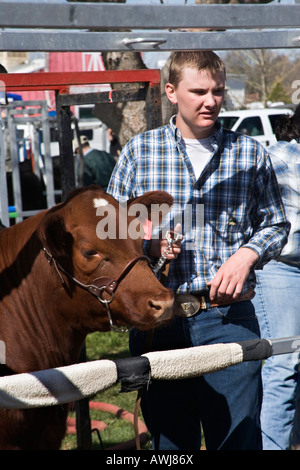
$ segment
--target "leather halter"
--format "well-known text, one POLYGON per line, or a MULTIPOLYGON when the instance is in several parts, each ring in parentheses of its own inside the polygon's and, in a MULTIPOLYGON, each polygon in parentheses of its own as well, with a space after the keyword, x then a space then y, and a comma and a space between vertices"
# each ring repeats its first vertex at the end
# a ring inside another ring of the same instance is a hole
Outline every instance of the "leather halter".
POLYGON ((44 247, 43 250, 48 261, 48 263, 53 265, 62 283, 65 283, 60 273, 60 272, 64 274, 77 285, 97 297, 100 302, 106 306, 107 311, 109 318, 111 329, 118 332, 124 332, 128 331, 128 327, 119 327, 113 324, 110 312, 109 305, 113 300, 114 294, 119 285, 122 280, 130 271, 138 261, 144 259, 150 264, 150 261, 148 257, 144 255, 137 256, 133 260, 129 261, 120 273, 115 279, 107 277, 101 277, 97 278, 90 284, 84 284, 70 274, 58 263, 50 252, 44 247), (105 292, 110 295, 109 300, 103 299, 101 295, 105 292))

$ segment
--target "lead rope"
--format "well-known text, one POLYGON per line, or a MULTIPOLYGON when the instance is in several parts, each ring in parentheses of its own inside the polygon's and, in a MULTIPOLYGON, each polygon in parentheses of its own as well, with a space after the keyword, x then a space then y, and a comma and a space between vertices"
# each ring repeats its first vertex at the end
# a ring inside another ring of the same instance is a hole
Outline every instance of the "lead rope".
MULTIPOLYGON (((152 271, 156 274, 165 266, 161 273, 160 282, 165 286, 168 277, 170 265, 170 260, 167 260, 167 257, 170 252, 172 245, 181 238, 180 234, 176 232, 167 231, 166 235, 166 239, 168 244, 162 255, 157 262, 152 271)), ((137 450, 141 450, 141 444, 139 435, 138 422, 138 415, 141 403, 144 388, 138 389, 138 392, 134 412, 134 427, 136 447, 137 450)), ((151 351, 152 342, 154 330, 152 329, 147 332, 146 353, 151 351)))

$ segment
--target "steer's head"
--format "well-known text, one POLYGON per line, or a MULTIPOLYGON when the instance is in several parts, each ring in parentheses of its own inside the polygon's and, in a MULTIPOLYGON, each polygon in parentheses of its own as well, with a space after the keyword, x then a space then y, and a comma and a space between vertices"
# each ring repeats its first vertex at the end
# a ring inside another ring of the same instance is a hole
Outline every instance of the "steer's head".
POLYGON ((124 325, 141 329, 153 328, 169 320, 172 316, 173 294, 161 284, 151 270, 147 259, 140 258, 143 254, 143 232, 148 220, 158 222, 158 215, 172 205, 174 199, 166 192, 150 192, 123 205, 96 186, 73 191, 65 202, 49 210, 46 214, 39 229, 39 236, 47 252, 55 261, 53 269, 53 277, 56 264, 63 282, 61 288, 62 315, 69 316, 68 321, 76 327, 89 331, 99 330, 104 331, 110 328, 108 313, 110 314, 112 323, 120 326, 124 325), (117 281, 117 285, 110 281, 117 281), (91 286, 88 290, 85 286, 91 286))

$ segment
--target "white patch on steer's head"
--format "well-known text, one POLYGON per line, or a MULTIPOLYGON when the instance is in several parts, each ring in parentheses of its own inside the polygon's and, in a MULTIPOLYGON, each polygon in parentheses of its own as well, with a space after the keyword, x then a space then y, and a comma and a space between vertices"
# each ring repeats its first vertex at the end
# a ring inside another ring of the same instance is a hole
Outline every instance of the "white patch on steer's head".
POLYGON ((107 200, 103 198, 96 198, 93 200, 94 206, 95 208, 100 207, 101 207, 105 206, 109 204, 107 200))

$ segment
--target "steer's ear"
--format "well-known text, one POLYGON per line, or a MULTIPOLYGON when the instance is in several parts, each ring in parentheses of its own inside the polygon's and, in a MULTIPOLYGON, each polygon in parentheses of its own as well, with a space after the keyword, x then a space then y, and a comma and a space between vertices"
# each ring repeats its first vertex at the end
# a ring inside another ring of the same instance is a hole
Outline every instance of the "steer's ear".
POLYGON ((174 202, 174 198, 168 193, 164 191, 153 191, 145 193, 144 195, 128 201, 127 207, 142 205, 146 210, 142 212, 147 214, 147 219, 143 220, 142 214, 140 212, 139 217, 145 229, 147 225, 147 220, 153 222, 152 223, 152 229, 156 226, 161 224, 164 218, 171 210, 174 202))
POLYGON ((65 227, 64 220, 59 214, 54 212, 52 214, 51 212, 46 214, 42 221, 38 230, 38 235, 44 247, 57 259, 71 256, 72 250, 73 238, 71 233, 67 232, 65 227))
POLYGON ((174 198, 168 192, 162 191, 149 191, 151 192, 147 192, 141 196, 135 198, 128 201, 128 206, 133 203, 140 203, 145 205, 146 207, 151 208, 151 205, 155 204, 159 204, 160 205, 165 204, 169 206, 171 210, 171 208, 174 202, 174 198))

